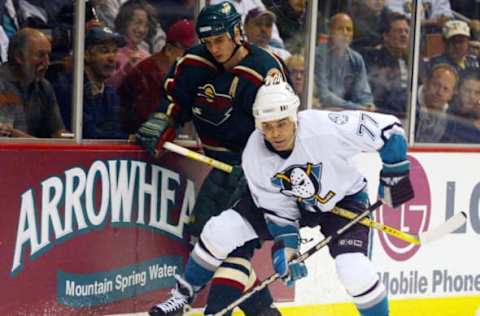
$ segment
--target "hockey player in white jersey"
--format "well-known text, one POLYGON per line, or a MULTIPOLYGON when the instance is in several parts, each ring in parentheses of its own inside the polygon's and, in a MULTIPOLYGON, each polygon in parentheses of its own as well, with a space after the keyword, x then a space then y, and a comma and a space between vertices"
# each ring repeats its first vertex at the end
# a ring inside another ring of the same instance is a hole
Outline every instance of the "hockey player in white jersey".
MULTIPOLYGON (((321 232, 327 237, 344 225, 347 220, 328 212, 337 205, 361 214, 369 205, 366 180, 350 161, 352 157, 362 152, 378 152, 383 162, 383 167, 380 175, 379 198, 392 207, 397 207, 414 196, 409 177, 409 163, 406 152, 407 148, 404 132, 398 119, 390 115, 358 111, 331 112, 327 111, 308 110, 298 113, 299 99, 287 83, 279 82, 263 85, 258 91, 253 108, 257 128, 250 137, 242 157, 242 166, 247 180, 248 186, 241 198, 232 208, 209 220, 189 258, 183 277, 178 277, 179 282, 175 291, 178 299, 183 299, 186 305, 215 273, 228 273, 228 267, 238 263, 224 261, 232 253, 239 252, 253 255, 254 248, 263 240, 273 239, 272 256, 273 268, 288 285, 307 275, 307 269, 303 263, 291 262, 299 253, 300 236, 299 228, 303 226, 314 227, 320 225, 321 232)), ((329 252, 335 260, 337 275, 362 316, 388 316, 389 312, 387 293, 368 257, 370 228, 360 225, 356 225, 329 244, 329 252)), ((233 284, 225 284, 225 291, 208 294, 217 300, 210 300, 205 311, 206 315, 216 313, 233 301, 228 295, 228 287, 233 284)))

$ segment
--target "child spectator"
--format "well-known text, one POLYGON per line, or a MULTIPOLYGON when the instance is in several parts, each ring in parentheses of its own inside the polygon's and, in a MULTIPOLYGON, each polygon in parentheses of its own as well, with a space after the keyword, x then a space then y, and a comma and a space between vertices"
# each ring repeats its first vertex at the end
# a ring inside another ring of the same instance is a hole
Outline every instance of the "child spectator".
POLYGON ((149 52, 139 46, 142 41, 146 38, 151 26, 152 17, 152 13, 148 4, 142 1, 134 0, 130 0, 123 4, 115 20, 115 29, 118 33, 122 34, 127 44, 126 46, 118 50, 116 60, 116 69, 108 81, 110 83, 117 88, 120 84, 127 72, 144 59, 150 56, 149 52))
MULTIPOLYGON (((304 56, 299 54, 294 54, 289 57, 285 62, 287 67, 289 71, 291 82, 292 82, 292 86, 295 92, 300 98, 302 101, 304 98, 305 67, 304 56)), ((314 90, 314 96, 311 104, 313 108, 320 108, 320 103, 315 93, 315 88, 314 90)))

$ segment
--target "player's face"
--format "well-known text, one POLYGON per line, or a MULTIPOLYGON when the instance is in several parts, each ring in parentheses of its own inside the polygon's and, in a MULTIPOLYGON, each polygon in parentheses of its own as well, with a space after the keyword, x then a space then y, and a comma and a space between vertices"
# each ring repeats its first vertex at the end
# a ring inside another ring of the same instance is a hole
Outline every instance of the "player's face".
POLYGON ((222 34, 206 37, 202 40, 208 50, 218 63, 223 63, 227 62, 230 58, 236 46, 234 42, 231 38, 228 33, 222 33, 222 34))
POLYGON ((284 151, 293 149, 295 139, 295 135, 296 125, 290 118, 286 118, 278 120, 265 122, 261 125, 264 137, 273 147, 276 151, 284 151))

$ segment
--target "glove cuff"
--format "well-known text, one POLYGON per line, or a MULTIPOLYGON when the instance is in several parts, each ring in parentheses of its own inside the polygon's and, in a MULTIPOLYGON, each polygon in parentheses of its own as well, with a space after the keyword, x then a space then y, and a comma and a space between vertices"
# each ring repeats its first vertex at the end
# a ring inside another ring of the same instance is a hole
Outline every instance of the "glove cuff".
POLYGON ((266 219, 267 227, 272 236, 275 239, 281 235, 287 235, 292 234, 299 235, 299 229, 293 224, 287 224, 281 225, 276 223, 269 219, 269 217, 266 217, 266 219))
POLYGON ((381 172, 384 174, 400 174, 407 173, 410 169, 410 161, 406 160, 405 160, 395 163, 383 163, 383 167, 381 172))
POLYGON ((151 114, 149 118, 153 118, 166 122, 168 127, 172 127, 173 128, 175 127, 175 123, 172 117, 162 112, 155 112, 151 114))

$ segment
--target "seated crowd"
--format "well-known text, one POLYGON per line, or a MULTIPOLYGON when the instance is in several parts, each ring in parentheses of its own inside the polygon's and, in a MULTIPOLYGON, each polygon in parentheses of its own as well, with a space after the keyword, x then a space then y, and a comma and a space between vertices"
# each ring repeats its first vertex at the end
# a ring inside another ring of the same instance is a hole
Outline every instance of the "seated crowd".
MULTIPOLYGON (((82 123, 82 137, 90 139, 125 139, 136 131, 158 105, 163 92, 164 79, 178 59, 197 42, 193 19, 195 1, 141 0, 119 0, 97 1, 87 1, 84 65, 84 85, 82 123)), ((313 107, 332 110, 359 109, 394 114, 404 121, 409 117, 409 77, 412 52, 410 48, 410 21, 413 11, 412 0, 351 0, 319 4, 315 54, 313 107)), ((34 7, 28 13, 7 0, 0 11, 0 137, 67 137, 74 128, 72 103, 73 83, 72 43, 53 30, 64 30, 69 23, 73 28, 73 7, 70 0, 46 2, 45 8, 34 7)), ((456 1, 455 5, 448 0, 422 1, 422 51, 419 62, 418 99, 416 115, 415 136, 417 142, 443 142, 480 143, 480 101, 479 46, 480 22, 470 13, 475 9, 465 1, 456 1), (432 52, 431 38, 440 39, 432 52)), ((242 16, 245 40, 266 50, 284 62, 290 72, 290 79, 297 94, 305 100, 305 50, 307 35, 307 0, 229 0, 242 16)), ((209 0, 206 4, 217 4, 224 0, 209 0)))

